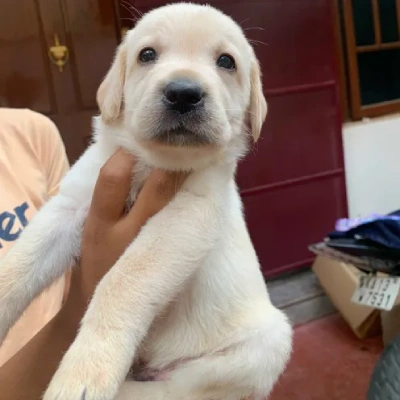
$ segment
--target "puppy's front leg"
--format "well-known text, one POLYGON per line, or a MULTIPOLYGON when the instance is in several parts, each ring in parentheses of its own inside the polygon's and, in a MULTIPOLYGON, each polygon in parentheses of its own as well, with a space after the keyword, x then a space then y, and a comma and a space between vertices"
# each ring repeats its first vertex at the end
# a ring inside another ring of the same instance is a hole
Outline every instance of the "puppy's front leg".
POLYGON ((77 338, 64 358, 45 395, 44 400, 112 400, 116 395, 120 385, 126 376, 137 348, 146 334, 153 319, 167 303, 171 301, 212 249, 217 236, 220 215, 219 206, 207 198, 181 191, 167 207, 149 221, 140 234, 117 263, 103 279, 97 288, 94 297, 84 318, 77 338))
POLYGON ((74 258, 78 256, 80 247, 81 231, 88 207, 78 206, 69 199, 59 195, 49 201, 27 227, 13 247, 0 262, 0 345, 9 330, 26 308, 37 295, 60 276, 73 262, 74 258))
POLYGON ((89 208, 94 186, 102 163, 97 154, 99 153, 94 143, 69 171, 60 186, 60 193, 45 204, 25 229, 15 244, 0 261, 0 344, 11 327, 17 320, 26 308, 37 295, 65 272, 79 255, 82 229, 89 208))

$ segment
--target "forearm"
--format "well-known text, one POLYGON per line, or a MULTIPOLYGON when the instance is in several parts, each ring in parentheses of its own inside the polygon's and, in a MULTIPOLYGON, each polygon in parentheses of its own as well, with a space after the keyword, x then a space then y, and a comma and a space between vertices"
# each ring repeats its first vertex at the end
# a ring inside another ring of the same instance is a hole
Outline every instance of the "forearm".
POLYGON ((4 365, 0 369, 0 378, 1 398, 5 400, 38 400, 42 398, 43 393, 55 372, 64 354, 74 340, 76 336, 80 321, 86 309, 86 300, 80 293, 80 287, 77 274, 72 274, 71 292, 65 305, 60 311, 32 340, 4 365))

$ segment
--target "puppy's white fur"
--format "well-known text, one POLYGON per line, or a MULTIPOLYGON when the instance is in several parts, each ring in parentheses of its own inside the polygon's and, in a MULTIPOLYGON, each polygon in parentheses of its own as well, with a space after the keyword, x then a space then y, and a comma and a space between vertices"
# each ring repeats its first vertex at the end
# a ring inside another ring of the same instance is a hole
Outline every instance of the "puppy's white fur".
POLYGON ((243 216, 241 201, 234 179, 237 162, 244 152, 248 127, 257 139, 267 112, 262 91, 259 68, 254 52, 238 26, 228 17, 211 7, 188 4, 178 4, 161 8, 146 15, 128 35, 120 47, 113 65, 99 90, 98 97, 101 115, 95 122, 94 142, 68 173, 61 186, 59 195, 47 203, 23 233, 20 239, 0 263, 0 343, 13 324, 36 295, 58 277, 79 255, 82 228, 100 169, 119 145, 138 156, 139 161, 130 197, 134 199, 150 169, 156 167, 174 170, 190 170, 191 174, 170 204, 148 222, 140 234, 98 286, 81 325, 79 334, 64 358, 45 395, 44 400, 129 400, 239 400, 243 398, 265 399, 287 364, 291 350, 291 328, 285 316, 271 304, 243 216), (204 146, 171 146, 159 143, 153 137, 163 119, 162 108, 157 98, 164 84, 177 76, 184 76, 201 83, 208 95, 206 110, 208 117, 201 128, 212 144, 204 146), (133 359, 141 358, 150 368, 159 369, 172 365, 165 380, 153 382, 124 382, 133 359), (154 65, 142 65, 137 61, 140 48, 153 46, 161 56, 154 65), (215 61, 222 52, 231 54, 236 58, 237 72, 230 72, 217 68, 215 61))

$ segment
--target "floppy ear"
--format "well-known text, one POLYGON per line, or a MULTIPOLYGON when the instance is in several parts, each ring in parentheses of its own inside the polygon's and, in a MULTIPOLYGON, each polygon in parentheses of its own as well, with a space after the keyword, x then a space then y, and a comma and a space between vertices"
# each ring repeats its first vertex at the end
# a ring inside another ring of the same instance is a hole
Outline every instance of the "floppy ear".
POLYGON ((118 49, 113 63, 109 71, 100 86, 97 92, 97 101, 101 114, 102 120, 107 124, 111 124, 120 118, 123 111, 123 92, 126 70, 126 63, 127 53, 126 46, 123 42, 118 49))
POLYGON ((249 114, 250 126, 252 133, 253 138, 256 143, 261 133, 261 130, 267 114, 267 103, 263 93, 261 77, 261 70, 258 61, 255 57, 251 69, 251 77, 250 75, 251 82, 250 99, 249 114))

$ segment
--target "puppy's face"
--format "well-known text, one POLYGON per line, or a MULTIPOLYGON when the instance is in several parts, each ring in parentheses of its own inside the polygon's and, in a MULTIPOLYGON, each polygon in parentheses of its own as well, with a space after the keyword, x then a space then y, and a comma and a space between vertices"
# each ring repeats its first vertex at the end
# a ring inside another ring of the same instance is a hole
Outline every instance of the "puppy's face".
POLYGON ((176 4, 157 9, 145 15, 135 28, 128 33, 119 48, 113 66, 99 89, 98 98, 103 122, 110 125, 122 124, 126 135, 125 140, 158 157, 172 158, 176 161, 183 157, 186 164, 193 157, 209 158, 229 148, 237 148, 249 130, 257 140, 266 115, 266 104, 262 91, 259 67, 253 50, 244 36, 242 30, 228 17, 211 7, 188 4, 176 4))

